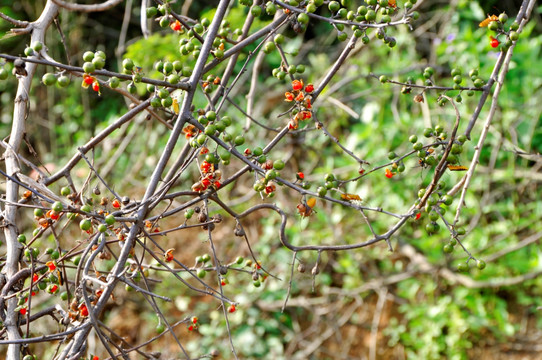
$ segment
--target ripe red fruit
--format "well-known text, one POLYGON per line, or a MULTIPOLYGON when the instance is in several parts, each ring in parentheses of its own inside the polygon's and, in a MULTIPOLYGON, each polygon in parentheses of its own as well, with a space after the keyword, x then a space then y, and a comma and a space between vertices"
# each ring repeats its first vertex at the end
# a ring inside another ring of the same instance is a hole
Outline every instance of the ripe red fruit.
POLYGON ((190 325, 188 328, 189 331, 193 331, 194 327, 193 325, 190 325))
POLYGON ((314 91, 314 87, 313 84, 308 84, 305 88, 305 92, 310 93, 312 93, 314 91))
POLYGON ((91 85, 94 81, 94 77, 93 77, 89 75, 84 75, 83 78, 83 82, 87 85, 91 85))
POLYGON ((25 308, 21 308, 19 311, 21 315, 26 315, 27 311, 27 309, 25 308))
POLYGON ((174 258, 174 257, 173 253, 174 249, 171 249, 167 250, 164 256, 164 260, 167 262, 171 262, 174 258))
POLYGON ((292 83, 292 87, 294 91, 297 91, 302 89, 303 87, 303 81, 301 80, 293 80, 292 83))
POLYGON ((286 97, 285 101, 289 102, 293 101, 294 97, 294 95, 290 92, 286 92, 285 95, 285 99, 286 97))
POLYGON ((92 88, 95 92, 99 92, 100 90, 100 84, 96 81, 92 83, 92 88))
POLYGON ((385 176, 388 178, 392 178, 394 176, 393 172, 391 172, 387 167, 385 171, 385 176))
POLYGON ((303 172, 298 172, 296 175, 297 179, 299 180, 303 180, 304 178, 305 177, 303 172))
POLYGON ((60 215, 61 214, 53 210, 51 210, 50 214, 49 212, 49 217, 53 220, 58 220, 60 215))
POLYGON ((231 313, 235 312, 236 310, 235 304, 234 306, 233 304, 228 308, 228 312, 231 313))
POLYGON ((86 317, 89 315, 88 309, 86 305, 85 304, 81 304, 79 307, 80 313, 81 316, 86 317))
POLYGON ((195 316, 191 319, 194 325, 195 324, 198 322, 198 317, 195 316))
POLYGON ((493 37, 491 37, 491 39, 490 44, 492 48, 494 48, 498 47, 500 43, 499 43, 498 39, 497 39, 493 37))
POLYGON ((121 205, 118 199, 114 199, 116 200, 113 200, 112 205, 113 207, 118 209, 119 207, 120 209, 121 205))
POLYGON ((421 213, 419 213, 417 214, 415 219, 418 220, 420 219, 421 215, 421 213))
POLYGON ((179 21, 177 19, 175 22, 170 25, 170 28, 175 31, 177 31, 181 30, 181 25, 179 21))
POLYGON ((33 282, 37 282, 39 278, 40 277, 36 274, 34 274, 33 277, 33 282))
POLYGON ((54 271, 55 269, 56 271, 56 264, 52 261, 48 261, 46 264, 46 265, 49 269, 50 272, 54 271))

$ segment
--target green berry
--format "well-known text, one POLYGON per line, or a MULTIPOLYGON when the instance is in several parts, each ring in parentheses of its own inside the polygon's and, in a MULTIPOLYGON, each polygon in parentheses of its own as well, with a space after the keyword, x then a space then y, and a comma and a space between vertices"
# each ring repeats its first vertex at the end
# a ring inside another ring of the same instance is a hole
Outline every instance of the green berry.
POLYGON ((125 58, 127 59, 124 59, 122 65, 124 69, 129 71, 133 70, 134 66, 134 62, 129 58, 125 58))
POLYGON ((365 20, 371 22, 369 21, 374 21, 376 18, 376 12, 374 10, 370 9, 369 9, 365 15, 365 20))
POLYGON ((148 7, 146 10, 146 14, 147 18, 151 18, 155 16, 157 13, 158 12, 156 7, 148 7))
POLYGON ((237 146, 239 146, 243 144, 244 144, 245 140, 245 138, 243 136, 239 135, 240 136, 236 136, 234 140, 234 144, 237 146))
POLYGON ((299 13, 297 19, 298 22, 302 24, 307 24, 309 21, 310 20, 308 15, 305 13, 299 13))
POLYGON ((22 243, 26 243, 26 239, 27 240, 25 235, 23 234, 19 234, 17 238, 18 242, 22 243))
POLYGON ((340 8, 341 7, 339 2, 335 1, 330 1, 328 5, 328 9, 333 13, 337 12, 340 8))
POLYGON ((91 62, 85 62, 82 67, 85 73, 93 73, 91 72, 95 71, 95 65, 91 62))
POLYGON ((485 261, 481 260, 477 260, 476 265, 478 269, 483 270, 486 266, 486 265, 485 261))
POLYGON ((107 231, 107 225, 105 224, 100 224, 98 227, 98 231, 101 233, 105 233, 103 232, 107 231))
POLYGON ((7 78, 9 74, 7 70, 3 68, 0 68, 0 80, 3 80, 7 79, 7 78))
POLYGON ((519 38, 519 34, 517 32, 513 31, 511 31, 509 35, 510 39, 510 40, 515 41, 517 41, 519 38))
POLYGON ((70 79, 69 77, 65 75, 60 75, 57 80, 57 84, 61 87, 65 87, 69 85, 70 83, 70 79))
POLYGON ((504 24, 505 23, 507 22, 508 18, 507 14, 505 13, 501 13, 499 16, 499 22, 504 24))
POLYGON ((105 59, 101 57, 96 56, 92 61, 92 63, 95 67, 97 69, 102 69, 105 65, 105 59))
POLYGON ((94 52, 90 51, 86 51, 83 55, 83 60, 86 62, 91 62, 93 60, 94 56, 94 52))
POLYGON ((105 223, 108 225, 112 225, 114 224, 116 220, 114 215, 110 214, 105 217, 105 223))
POLYGON ((206 270, 202 269, 198 269, 197 272, 197 276, 200 278, 204 278, 206 275, 206 270))
POLYGON ((81 230, 86 231, 90 230, 91 226, 92 225, 91 220, 87 219, 83 219, 82 221, 81 219, 80 226, 81 230))
POLYGON ((60 212, 62 211, 64 207, 62 203, 58 201, 56 202, 52 205, 52 210, 56 212, 60 212))
POLYGON ((111 77, 109 80, 109 86, 112 88, 116 88, 120 86, 120 79, 116 77, 111 77))
POLYGON ((463 262, 462 262, 457 265, 457 270, 460 272, 464 272, 468 271, 469 267, 467 263, 463 262))
POLYGON ((452 253, 453 251, 453 246, 449 245, 451 244, 446 244, 445 246, 444 244, 443 251, 446 253, 452 253))
POLYGON ((47 73, 43 75, 42 80, 43 84, 47 86, 50 86, 55 84, 57 80, 57 77, 52 73, 47 73))

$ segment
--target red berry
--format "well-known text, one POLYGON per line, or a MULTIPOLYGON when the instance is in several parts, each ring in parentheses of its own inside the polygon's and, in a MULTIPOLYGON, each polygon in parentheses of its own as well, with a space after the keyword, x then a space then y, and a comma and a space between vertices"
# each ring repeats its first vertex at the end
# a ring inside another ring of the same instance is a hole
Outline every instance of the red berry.
POLYGON ((89 315, 88 309, 86 305, 85 304, 81 304, 79 307, 80 313, 81 316, 85 317, 89 315))
POLYGON ((189 331, 193 331, 194 327, 193 325, 190 325, 188 328, 189 331))
POLYGON ((94 91, 99 92, 100 90, 100 86, 98 82, 96 81, 92 83, 92 88, 94 91))
POLYGON ((305 92, 310 93, 312 93, 314 91, 314 87, 313 84, 308 84, 305 88, 305 92))
POLYGON ((297 179, 299 180, 303 180, 304 178, 304 173, 302 172, 298 172, 296 175, 297 179))
POLYGON ((302 89, 303 87, 303 81, 301 80, 293 80, 292 83, 292 87, 294 91, 297 91, 302 89))
POLYGON ((50 272, 54 271, 55 269, 56 271, 56 263, 55 265, 54 261, 48 261, 46 264, 46 265, 49 269, 50 272))
POLYGON ((385 171, 385 176, 388 178, 392 178, 394 175, 387 167, 385 171))
POLYGON ((232 313, 235 312, 236 308, 235 305, 232 304, 228 309, 228 312, 232 313))
POLYGON ((84 75, 83 80, 83 81, 86 85, 90 85, 94 82, 94 78, 92 76, 88 75, 84 75))
POLYGON ((39 278, 40 277, 36 274, 34 274, 33 277, 33 282, 37 282, 39 278))
POLYGON ((118 199, 114 199, 116 200, 113 200, 112 205, 113 207, 118 209, 119 207, 120 209, 121 205, 118 199))
POLYGON ((19 310, 21 315, 26 315, 27 311, 27 310, 26 308, 22 308, 19 310))
POLYGON ((491 39, 490 44, 492 48, 494 48, 498 47, 500 43, 499 43, 498 39, 497 39, 493 37, 491 37, 491 39))
POLYGON ((293 101, 294 97, 294 95, 290 92, 286 92, 285 95, 285 101, 289 102, 293 101))
POLYGON ((415 219, 418 220, 421 218, 421 213, 419 213, 417 214, 415 219))
POLYGON ((181 30, 181 25, 179 21, 177 19, 175 22, 170 25, 170 28, 175 31, 177 31, 181 30))
POLYGON ((191 320, 192 320, 193 324, 196 324, 198 322, 198 318, 194 316, 191 320))

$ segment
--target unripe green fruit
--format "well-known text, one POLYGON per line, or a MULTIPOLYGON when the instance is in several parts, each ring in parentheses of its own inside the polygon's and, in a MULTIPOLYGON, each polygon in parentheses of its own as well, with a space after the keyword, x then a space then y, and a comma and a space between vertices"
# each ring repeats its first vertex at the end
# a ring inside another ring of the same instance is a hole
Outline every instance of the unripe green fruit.
POLYGON ((508 17, 506 13, 501 13, 499 16, 499 22, 505 24, 508 19, 508 17))
POLYGON ((510 40, 515 41, 517 41, 519 38, 519 34, 517 32, 513 31, 511 31, 509 37, 510 35, 510 40))
POLYGON ((56 76, 52 73, 47 73, 43 75, 42 80, 43 84, 47 86, 50 86, 55 84, 57 80, 56 76))
POLYGON ((93 73, 91 72, 95 71, 95 65, 91 62, 85 62, 82 67, 85 73, 93 73))
POLYGON ((26 239, 27 240, 25 235, 23 234, 19 234, 17 238, 18 242, 22 243, 26 243, 26 239))
POLYGON ((27 47, 26 49, 25 47, 24 53, 26 56, 30 56, 34 55, 35 52, 33 48, 29 47, 27 47))
POLYGON ((324 187, 321 186, 317 188, 317 192, 320 197, 324 197, 327 193, 327 189, 324 187))
POLYGON ((460 154, 463 150, 462 146, 458 144, 453 143, 455 144, 452 145, 451 152, 453 154, 460 154))
POLYGON ((116 77, 111 77, 109 80, 109 86, 112 88, 118 88, 116 87, 120 86, 120 79, 119 79, 116 77))
POLYGON ((499 23, 496 21, 491 21, 488 25, 488 29, 492 31, 497 31, 499 28, 499 23))
POLYGON ((342 42, 346 40, 347 38, 347 33, 343 32, 339 32, 337 36, 337 39, 342 42))
POLYGON ((411 135, 409 138, 409 142, 413 143, 413 144, 417 142, 418 140, 418 139, 416 135, 411 135))
POLYGON ((335 1, 330 1, 328 5, 328 9, 332 12, 334 13, 338 11, 340 8, 341 7, 339 2, 335 1))
POLYGON ((270 1, 269 0, 266 4, 266 9, 265 9, 267 14, 272 16, 273 15, 276 13, 276 5, 270 1))
POLYGON ((275 160, 273 164, 273 168, 280 171, 280 170, 284 169, 285 165, 283 161, 281 160, 275 160))
POLYGON ((156 7, 148 7, 146 10, 146 14, 147 18, 151 18, 155 16, 157 13, 158 12, 156 7))
POLYGON ((134 66, 134 65, 133 61, 129 58, 127 58, 123 60, 122 65, 125 70, 129 70, 129 71, 133 70, 134 66))
POLYGON ((105 223, 108 225, 113 225, 116 221, 115 216, 111 214, 110 214, 105 217, 105 223))
POLYGON ((263 49, 264 53, 268 54, 275 50, 275 44, 273 42, 269 41, 267 42, 266 42, 263 49))
POLYGON ((91 62, 93 60, 95 53, 91 51, 86 51, 83 55, 83 60, 86 62, 91 62))
POLYGON ((92 59, 92 64, 94 65, 96 69, 102 69, 105 65, 105 59, 104 59, 100 57, 95 56, 93 60, 92 59))
POLYGON ((369 9, 365 15, 366 22, 367 21, 374 21, 376 18, 376 12, 374 10, 370 9, 369 9))
POLYGON ((107 225, 105 224, 100 224, 98 227, 98 231, 101 233, 105 233, 103 232, 107 231, 107 225))
POLYGON ((486 266, 486 265, 485 261, 481 260, 477 260, 477 261, 476 265, 478 269, 483 270, 486 266))
POLYGON ((413 150, 418 151, 422 149, 423 148, 423 144, 420 142, 418 142, 413 145, 413 150))
POLYGON ((0 68, 0 80, 3 80, 7 79, 7 78, 9 74, 7 70, 3 68, 0 68))
POLYGON ((309 21, 310 20, 308 15, 305 13, 299 13, 297 19, 298 22, 302 24, 307 24, 309 21))
POLYGON ((379 77, 379 81, 382 83, 386 83, 388 80, 387 76, 386 75, 382 75, 379 77))
POLYGON ((137 90, 137 89, 136 85, 132 82, 127 85, 127 90, 131 95, 136 94, 137 90))
POLYGON ((163 107, 169 107, 173 104, 173 100, 171 96, 169 96, 165 98, 161 101, 163 107))
POLYGON ((427 136, 427 138, 432 136, 433 134, 433 129, 431 128, 425 128, 423 133, 426 138, 427 136))
POLYGON ((160 27, 163 27, 164 28, 169 26, 170 24, 170 22, 167 16, 165 16, 161 18, 159 22, 160 27))
POLYGON ((284 39, 284 35, 280 34, 277 34, 276 36, 275 34, 274 41, 276 44, 280 44, 284 43, 285 37, 284 39))
POLYGON ((90 230, 91 226, 92 225, 91 220, 87 219, 83 219, 82 221, 81 219, 80 226, 81 230, 86 231, 90 230))
POLYGON ((245 140, 245 138, 244 137, 239 135, 240 136, 236 136, 234 140, 234 144, 237 146, 241 146, 240 145, 244 144, 245 140))
POLYGON ((446 253, 452 253, 453 251, 453 246, 449 245, 451 244, 446 244, 445 246, 444 244, 443 251, 446 253))
POLYGON ((58 201, 56 202, 52 205, 52 210, 56 212, 60 212, 62 211, 64 207, 62 203, 58 201))
POLYGON ((485 85, 483 84, 485 83, 483 79, 477 78, 478 79, 474 80, 474 85, 476 88, 480 88, 485 85))
POLYGON ((468 271, 469 267, 467 263, 463 262, 457 265, 457 270, 460 272, 464 272, 468 271))
POLYGON ((510 29, 510 30, 515 31, 517 31, 519 28, 519 23, 518 23, 515 21, 511 24, 510 29))
POLYGON ((453 197, 448 195, 444 195, 442 198, 442 201, 444 204, 449 206, 450 205, 453 203, 453 197))
POLYGON ((70 79, 69 77, 65 75, 60 75, 57 80, 57 84, 61 87, 65 87, 69 85, 70 83, 70 79))
POLYGON ((159 108, 161 105, 161 100, 157 96, 153 96, 150 100, 150 105, 154 108, 159 108))

